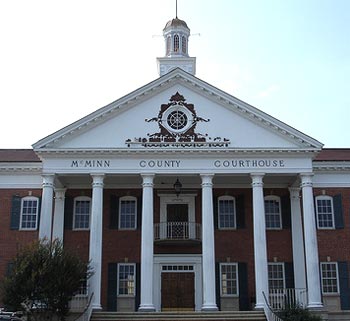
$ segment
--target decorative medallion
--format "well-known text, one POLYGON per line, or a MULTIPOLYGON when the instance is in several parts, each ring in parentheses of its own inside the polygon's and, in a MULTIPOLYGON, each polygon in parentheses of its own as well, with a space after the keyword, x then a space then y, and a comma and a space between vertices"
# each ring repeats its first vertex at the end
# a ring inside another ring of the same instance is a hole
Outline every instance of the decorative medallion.
POLYGON ((172 96, 167 104, 162 104, 158 116, 149 119, 145 119, 146 122, 157 122, 159 126, 159 132, 151 134, 147 134, 147 138, 135 138, 134 140, 128 139, 126 143, 128 147, 135 145, 140 145, 144 147, 227 147, 230 142, 228 139, 219 137, 212 138, 208 137, 208 134, 200 134, 195 131, 198 122, 209 122, 210 120, 198 116, 194 108, 194 105, 186 103, 186 99, 180 94, 177 91, 176 94, 172 96))

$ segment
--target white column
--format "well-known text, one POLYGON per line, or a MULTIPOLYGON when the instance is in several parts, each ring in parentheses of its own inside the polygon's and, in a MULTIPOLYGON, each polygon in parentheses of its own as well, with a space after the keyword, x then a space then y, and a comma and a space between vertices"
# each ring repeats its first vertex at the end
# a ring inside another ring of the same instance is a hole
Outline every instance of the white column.
POLYGON ((54 211, 53 230, 52 235, 52 239, 58 239, 63 242, 64 224, 64 213, 65 195, 66 189, 62 188, 58 189, 59 188, 55 189, 55 198, 54 211))
POLYGON ((321 299, 320 276, 318 252, 316 228, 313 193, 312 186, 312 174, 301 174, 301 183, 303 203, 303 208, 305 248, 307 278, 308 292, 308 308, 322 308, 323 306, 321 299))
POLYGON ((253 206, 253 218, 254 240, 254 248, 255 270, 256 298, 256 302, 255 309, 263 309, 265 305, 265 301, 263 295, 263 291, 267 297, 268 295, 268 280, 267 257, 266 235, 265 212, 264 206, 263 185, 263 180, 264 174, 251 174, 252 182, 253 206))
POLYGON ((302 219, 300 201, 300 188, 291 187, 289 189, 290 193, 291 209, 291 219, 292 241, 293 258, 294 276, 295 289, 306 289, 306 277, 305 264, 304 241, 303 234, 302 219))
POLYGON ((51 240, 52 222, 53 199, 54 177, 53 173, 48 175, 43 175, 42 194, 42 200, 40 217, 39 234, 39 239, 45 239, 51 240))
POLYGON ((214 175, 212 174, 201 175, 202 183, 202 258, 203 280, 203 300, 202 311, 214 311, 218 310, 216 303, 215 278, 215 252, 214 231, 213 208, 212 179, 214 175))
POLYGON ((102 309, 101 304, 101 276, 102 254, 102 235, 103 225, 102 227, 103 219, 103 186, 104 174, 92 174, 93 181, 92 184, 92 196, 91 213, 90 232, 90 236, 89 259, 91 263, 91 267, 94 273, 89 280, 89 292, 94 294, 92 301, 92 309, 102 309))
POLYGON ((153 208, 153 182, 154 174, 142 174, 143 181, 142 185, 143 189, 142 204, 142 215, 141 238, 141 290, 139 311, 148 312, 156 311, 153 302, 153 246, 154 242, 153 235, 153 217, 154 213, 153 208))

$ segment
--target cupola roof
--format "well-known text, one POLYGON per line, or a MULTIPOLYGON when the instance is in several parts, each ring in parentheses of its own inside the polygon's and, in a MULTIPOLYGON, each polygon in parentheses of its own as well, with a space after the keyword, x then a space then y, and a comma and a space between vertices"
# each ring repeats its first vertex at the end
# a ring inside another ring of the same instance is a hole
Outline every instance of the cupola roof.
POLYGON ((173 19, 168 21, 166 24, 166 25, 163 30, 164 31, 169 28, 172 28, 183 27, 189 30, 189 28, 186 23, 186 22, 176 17, 176 18, 173 19))

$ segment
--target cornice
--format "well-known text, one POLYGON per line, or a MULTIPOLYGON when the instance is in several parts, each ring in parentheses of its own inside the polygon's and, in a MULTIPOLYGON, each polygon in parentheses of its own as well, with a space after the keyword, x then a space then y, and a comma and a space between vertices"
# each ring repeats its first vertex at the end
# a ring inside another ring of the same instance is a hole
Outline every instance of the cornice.
POLYGON ((33 164, 29 163, 22 162, 24 163, 0 163, 0 172, 1 174, 6 173, 4 174, 9 173, 13 174, 14 173, 37 174, 41 174, 42 170, 42 163, 35 162, 37 163, 33 164))
POLYGON ((342 172, 346 171, 346 172, 350 171, 350 161, 313 161, 313 170, 316 172, 342 172))

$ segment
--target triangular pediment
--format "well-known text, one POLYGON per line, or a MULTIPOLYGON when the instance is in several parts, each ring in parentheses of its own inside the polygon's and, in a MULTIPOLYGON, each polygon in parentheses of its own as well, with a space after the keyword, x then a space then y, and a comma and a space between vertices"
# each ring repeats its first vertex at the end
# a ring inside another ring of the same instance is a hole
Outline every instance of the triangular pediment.
POLYGON ((32 146, 36 151, 83 150, 108 150, 112 151, 137 150, 157 150, 184 149, 209 150, 213 149, 238 150, 254 150, 267 151, 271 150, 310 151, 322 149, 321 143, 252 106, 218 89, 180 69, 175 69, 167 74, 58 131, 42 139, 32 146))

